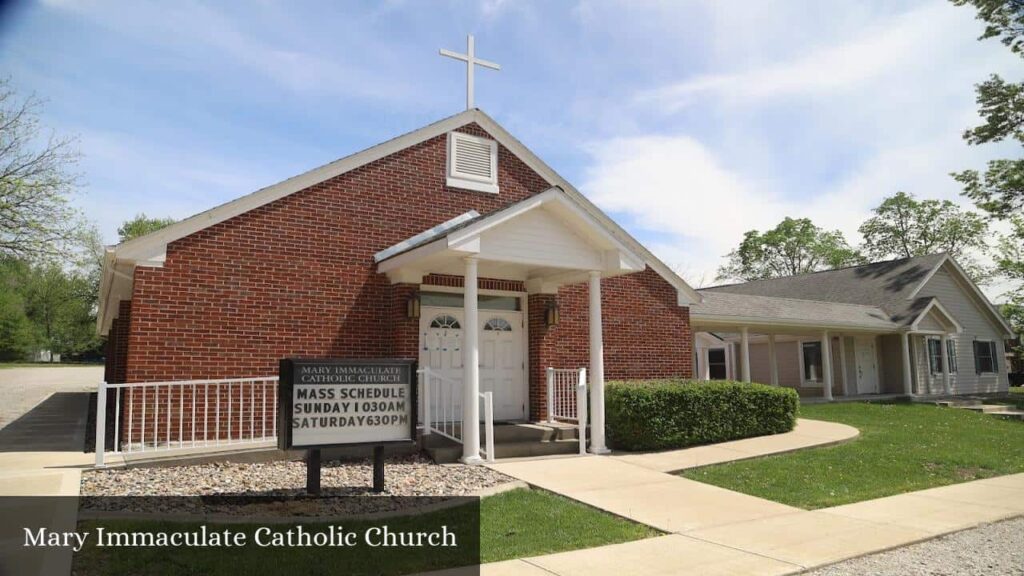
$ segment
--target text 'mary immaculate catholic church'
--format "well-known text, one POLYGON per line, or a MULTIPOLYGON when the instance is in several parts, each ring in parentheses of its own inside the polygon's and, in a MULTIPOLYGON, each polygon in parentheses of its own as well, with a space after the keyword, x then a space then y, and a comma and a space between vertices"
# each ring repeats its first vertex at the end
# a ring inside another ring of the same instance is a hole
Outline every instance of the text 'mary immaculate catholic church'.
MULTIPOLYGON (((547 419, 546 368, 589 368, 594 447, 602 448, 601 427, 604 379, 715 376, 720 355, 750 380, 748 326, 787 325, 768 304, 761 322, 745 310, 742 324, 727 322, 729 303, 707 311, 716 332, 696 341, 690 314, 710 293, 694 289, 484 112, 472 106, 472 78, 465 111, 109 249, 101 289, 99 329, 108 336, 107 382, 144 382, 276 375, 280 358, 407 358, 473 390, 492 391, 495 420, 536 421, 547 419), (742 354, 722 333, 742 334, 742 354)), ((911 330, 845 302, 825 311, 804 310, 803 333, 818 336, 826 361, 816 367, 830 395, 841 358, 831 350, 871 334, 878 338, 875 356, 880 365, 885 344, 880 334, 906 334, 911 330)), ((955 311, 933 306, 922 312, 947 335, 957 331, 955 311)), ((467 54, 445 54, 465 61, 470 75, 475 65, 496 66, 475 58, 471 43, 467 54)), ((889 385, 877 366, 879 392, 889 385)), ((993 342, 1002 329, 991 319, 993 342)), ((902 357, 911 362, 911 345, 902 357)))

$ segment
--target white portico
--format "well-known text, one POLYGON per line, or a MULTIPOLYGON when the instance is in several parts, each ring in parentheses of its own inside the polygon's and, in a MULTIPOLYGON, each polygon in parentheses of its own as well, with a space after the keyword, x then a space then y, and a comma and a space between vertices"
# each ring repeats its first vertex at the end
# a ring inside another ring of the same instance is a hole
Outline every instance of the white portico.
MULTIPOLYGON (((491 367, 481 356, 481 337, 489 338, 494 321, 509 316, 497 316, 482 308, 478 283, 480 278, 523 282, 527 294, 554 294, 564 285, 587 283, 589 291, 589 385, 591 419, 591 453, 606 452, 604 433, 604 366, 601 303, 601 279, 641 271, 645 268, 645 260, 558 187, 556 187, 483 217, 471 211, 376 254, 378 272, 386 274, 393 283, 421 284, 427 274, 463 276, 461 319, 455 318, 451 326, 459 325, 461 342, 452 344, 448 349, 461 345, 461 417, 465 423, 480 421, 481 366, 491 367)), ((478 426, 464 425, 463 462, 480 461, 478 426)), ((519 329, 525 331, 529 328, 524 321, 519 329)))

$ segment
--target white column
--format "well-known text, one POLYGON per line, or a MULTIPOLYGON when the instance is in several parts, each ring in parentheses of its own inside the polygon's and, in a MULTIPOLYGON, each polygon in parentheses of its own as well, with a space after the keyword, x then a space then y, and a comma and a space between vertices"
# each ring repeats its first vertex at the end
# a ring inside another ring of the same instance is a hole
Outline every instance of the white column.
POLYGON ((482 463, 479 451, 479 358, 478 291, 477 258, 468 256, 465 260, 464 287, 463 359, 464 369, 462 422, 463 450, 462 462, 467 463, 482 463))
POLYGON ((778 362, 777 358, 775 334, 771 332, 768 336, 768 349, 770 373, 770 382, 772 386, 779 386, 778 373, 778 362))
POLYGON ((845 341, 845 336, 842 334, 838 334, 840 362, 841 382, 842 392, 843 396, 848 396, 849 394, 848 388, 847 363, 845 341))
POLYGON ((902 370, 904 393, 912 396, 911 362, 909 340, 909 336, 907 332, 901 332, 901 344, 902 366, 902 370))
POLYGON ((599 271, 591 271, 589 282, 589 313, 591 412, 591 453, 602 454, 609 452, 605 444, 604 374, 602 318, 601 305, 601 275, 599 271))
POLYGON ((941 349, 942 369, 944 392, 947 396, 951 394, 950 371, 948 353, 948 335, 943 332, 940 343, 941 349))
POLYGON ((743 382, 751 382, 750 367, 749 342, 749 328, 745 326, 741 328, 741 356, 742 354, 741 377, 743 382))
POLYGON ((823 387, 825 400, 830 401, 833 399, 832 389, 833 383, 832 360, 831 347, 831 338, 828 331, 823 331, 821 335, 822 369, 823 375, 823 387))

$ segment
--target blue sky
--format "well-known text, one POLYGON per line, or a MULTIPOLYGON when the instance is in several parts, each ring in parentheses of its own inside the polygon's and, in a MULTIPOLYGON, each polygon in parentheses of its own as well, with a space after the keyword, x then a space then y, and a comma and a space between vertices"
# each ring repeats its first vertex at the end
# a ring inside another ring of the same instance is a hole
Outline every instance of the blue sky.
POLYGON ((503 71, 478 70, 476 102, 694 284, 705 284, 746 229, 771 227, 785 216, 806 216, 857 241, 856 228, 880 199, 899 190, 963 202, 948 172, 978 166, 1008 150, 966 147, 959 135, 977 120, 972 85, 996 71, 1017 79, 1020 61, 995 41, 976 42, 981 30, 972 10, 940 1, 717 0, 668 2, 350 2, 104 2, 48 0, 7 9, 0 24, 0 68, 19 90, 47 98, 44 122, 59 133, 79 136, 85 187, 76 201, 113 243, 118 223, 141 211, 153 216, 185 217, 454 113, 464 108, 464 65, 437 55, 439 47, 464 51, 466 33, 475 33, 478 56, 500 63, 503 71))

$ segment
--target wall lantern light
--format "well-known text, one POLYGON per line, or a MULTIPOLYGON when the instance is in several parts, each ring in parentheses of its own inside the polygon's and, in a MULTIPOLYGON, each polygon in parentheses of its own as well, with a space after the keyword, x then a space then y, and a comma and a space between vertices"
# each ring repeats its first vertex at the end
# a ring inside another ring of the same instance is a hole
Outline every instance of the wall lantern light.
POLYGON ((559 307, 557 303, 552 302, 546 309, 545 314, 545 323, 547 327, 551 327, 557 325, 559 322, 559 307))
POLYGON ((412 319, 416 319, 420 317, 420 297, 418 293, 414 293, 409 295, 406 302, 406 306, 407 318, 412 319))

